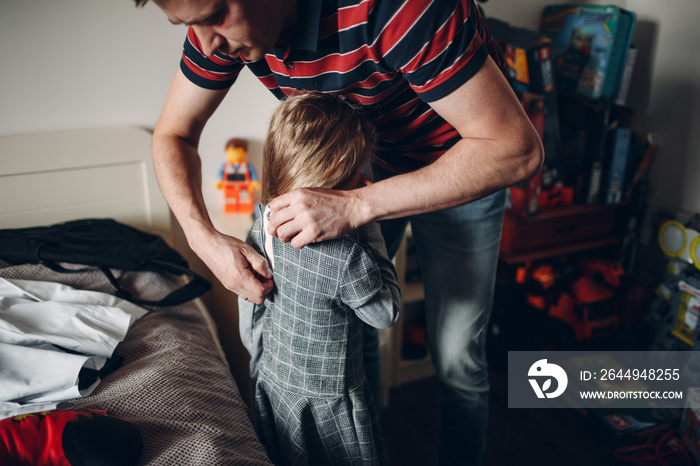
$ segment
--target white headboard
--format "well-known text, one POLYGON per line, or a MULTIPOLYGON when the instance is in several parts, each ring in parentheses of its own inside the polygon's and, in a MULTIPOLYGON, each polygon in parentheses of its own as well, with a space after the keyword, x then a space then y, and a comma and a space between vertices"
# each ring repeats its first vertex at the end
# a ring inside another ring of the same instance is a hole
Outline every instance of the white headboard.
POLYGON ((0 137, 0 228, 14 228, 47 225, 82 218, 110 218, 158 234, 171 241, 171 214, 157 184, 151 158, 151 133, 144 129, 133 127, 112 127, 0 137))

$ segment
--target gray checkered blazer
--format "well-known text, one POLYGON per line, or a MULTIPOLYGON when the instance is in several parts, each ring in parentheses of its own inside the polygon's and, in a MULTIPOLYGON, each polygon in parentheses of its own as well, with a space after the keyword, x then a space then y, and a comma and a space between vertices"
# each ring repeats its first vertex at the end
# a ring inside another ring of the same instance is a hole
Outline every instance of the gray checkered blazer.
MULTIPOLYGON (((262 319, 262 345, 256 389, 256 407, 259 434, 272 460, 277 464, 386 464, 388 459, 362 360, 362 322, 377 327, 387 327, 394 323, 398 315, 399 293, 394 267, 389 259, 377 223, 359 229, 354 235, 310 245, 298 250, 272 237, 273 270, 274 290, 267 298, 264 309, 252 309, 241 300, 241 318, 241 332, 254 332, 257 319, 262 319)), ((265 246, 266 233, 259 218, 246 239, 256 250, 267 257, 265 246)), ((249 333, 243 339, 253 341, 249 333)), ((253 347, 251 353, 260 350, 253 347)))

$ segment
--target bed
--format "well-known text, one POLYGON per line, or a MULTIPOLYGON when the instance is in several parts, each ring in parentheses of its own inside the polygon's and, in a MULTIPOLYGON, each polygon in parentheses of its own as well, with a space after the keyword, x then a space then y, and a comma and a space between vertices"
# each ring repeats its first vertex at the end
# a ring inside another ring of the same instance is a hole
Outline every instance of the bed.
MULTIPOLYGON (((271 464, 255 433, 248 405, 239 391, 219 342, 212 319, 200 298, 177 306, 158 308, 145 307, 148 312, 133 323, 114 353, 124 359, 115 371, 103 377, 89 395, 69 400, 72 410, 103 410, 110 416, 129 422, 138 429, 144 441, 139 464, 158 465, 188 464, 221 465, 271 464)), ((151 136, 148 131, 131 126, 0 137, 0 229, 49 225, 80 218, 109 218, 160 236, 174 245, 173 224, 169 210, 158 189, 151 162, 151 136)), ((114 287, 97 268, 68 274, 55 271, 42 264, 11 264, 0 261, 0 279, 58 282, 77 289, 111 293, 114 287)), ((135 294, 159 297, 181 284, 184 277, 152 272, 124 272, 116 270, 117 278, 135 294)))

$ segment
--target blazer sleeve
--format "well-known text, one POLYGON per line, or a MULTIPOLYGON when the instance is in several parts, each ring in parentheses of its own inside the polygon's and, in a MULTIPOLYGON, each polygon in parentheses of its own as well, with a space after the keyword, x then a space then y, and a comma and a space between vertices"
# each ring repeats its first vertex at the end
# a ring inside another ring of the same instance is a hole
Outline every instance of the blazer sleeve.
POLYGON ((395 267, 388 257, 384 241, 378 223, 371 223, 360 228, 357 233, 359 241, 353 246, 346 262, 343 283, 341 287, 341 296, 344 302, 354 309, 355 313, 362 321, 377 328, 387 328, 394 324, 398 318, 400 299, 400 291, 397 280, 395 267))

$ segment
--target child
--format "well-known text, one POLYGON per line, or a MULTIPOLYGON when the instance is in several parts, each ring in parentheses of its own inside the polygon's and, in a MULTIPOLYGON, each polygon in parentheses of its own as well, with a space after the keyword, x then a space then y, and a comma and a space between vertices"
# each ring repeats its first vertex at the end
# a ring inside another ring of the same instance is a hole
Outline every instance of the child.
MULTIPOLYGON (((266 233, 269 214, 267 208, 253 226, 246 241, 267 258, 273 271, 274 288, 263 306, 254 306, 239 298, 242 338, 251 354, 251 374, 257 378, 255 405, 260 436, 275 464, 386 464, 388 460, 375 407, 363 366, 363 323, 379 328, 391 327, 398 315, 400 293, 393 264, 388 258, 378 223, 367 225, 343 238, 312 244, 298 250, 266 233), (261 328, 262 350, 258 340, 261 328)), ((371 153, 371 131, 359 111, 341 96, 328 94, 296 94, 287 98, 273 115, 264 149, 263 202, 300 187, 353 189, 364 179, 360 171, 369 161, 371 153)))

